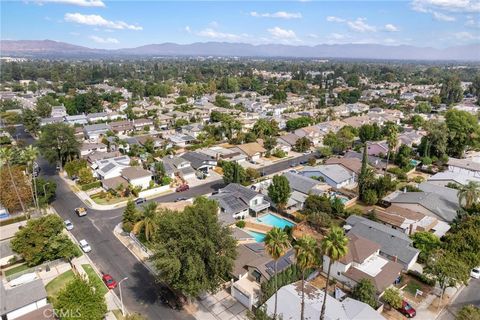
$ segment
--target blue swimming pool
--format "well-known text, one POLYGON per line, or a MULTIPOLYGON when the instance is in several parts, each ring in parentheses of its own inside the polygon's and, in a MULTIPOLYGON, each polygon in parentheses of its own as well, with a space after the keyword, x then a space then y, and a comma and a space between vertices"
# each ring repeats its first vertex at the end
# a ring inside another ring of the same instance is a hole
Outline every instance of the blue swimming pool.
POLYGON ((256 242, 264 242, 266 235, 262 233, 250 230, 244 230, 248 233, 252 236, 253 236, 256 242))
POLYGON ((281 229, 283 229, 288 226, 289 227, 293 227, 295 224, 287 220, 277 216, 269 213, 258 218, 257 219, 258 222, 275 227, 277 227, 281 229))

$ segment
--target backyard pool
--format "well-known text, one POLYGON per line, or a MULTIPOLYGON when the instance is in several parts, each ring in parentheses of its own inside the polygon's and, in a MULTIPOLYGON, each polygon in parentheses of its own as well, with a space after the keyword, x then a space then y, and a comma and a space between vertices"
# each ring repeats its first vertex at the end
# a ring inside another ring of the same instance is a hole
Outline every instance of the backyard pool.
POLYGON ((258 232, 250 230, 244 230, 248 233, 252 236, 253 236, 256 242, 263 242, 265 240, 266 234, 265 234, 258 232))
POLYGON ((282 218, 275 215, 269 213, 258 218, 257 219, 258 222, 275 227, 277 227, 281 229, 283 229, 288 226, 288 227, 292 227, 295 225, 294 223, 282 218))

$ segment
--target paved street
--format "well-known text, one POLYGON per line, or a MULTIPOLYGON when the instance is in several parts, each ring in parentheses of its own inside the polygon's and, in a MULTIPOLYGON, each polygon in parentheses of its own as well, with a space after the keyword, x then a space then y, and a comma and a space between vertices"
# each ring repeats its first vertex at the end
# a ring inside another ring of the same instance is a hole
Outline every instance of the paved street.
POLYGON ((480 279, 474 279, 472 278, 468 286, 465 287, 456 297, 447 308, 444 309, 438 318, 438 319, 443 320, 455 320, 455 314, 459 309, 465 305, 472 304, 480 308, 480 279))
MULTIPOLYGON (((71 191, 66 183, 56 174, 55 167, 40 159, 39 164, 42 169, 41 174, 57 182, 57 188, 56 199, 52 205, 62 218, 71 220, 74 225, 72 232, 77 240, 86 239, 92 247, 92 251, 88 254, 100 271, 109 273, 118 281, 125 277, 130 278, 122 283, 122 289, 124 304, 129 311, 139 312, 151 319, 194 319, 184 311, 175 311, 161 304, 157 297, 160 284, 156 284, 153 275, 138 261, 134 255, 120 243, 113 233, 113 229, 121 220, 123 208, 107 211, 89 210, 87 216, 80 218, 74 213, 74 209, 84 205, 78 197, 71 191)), ((188 191, 160 196, 148 201, 171 202, 180 196, 188 198, 210 193, 224 186, 222 181, 216 181, 189 189, 188 191)), ((293 160, 285 161, 261 168, 259 171, 266 175, 287 169, 293 164, 298 164, 311 158, 313 154, 300 156, 293 160)), ((28 144, 34 143, 33 139, 19 126, 17 130, 18 138, 23 140, 28 144)), ((115 292, 119 295, 118 287, 115 292)))

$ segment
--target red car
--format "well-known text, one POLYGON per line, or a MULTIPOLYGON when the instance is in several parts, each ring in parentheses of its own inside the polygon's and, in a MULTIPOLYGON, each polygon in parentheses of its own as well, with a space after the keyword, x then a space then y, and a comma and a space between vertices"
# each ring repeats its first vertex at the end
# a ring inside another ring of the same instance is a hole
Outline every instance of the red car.
POLYGON ((183 184, 176 188, 176 192, 181 192, 189 190, 189 185, 187 184, 183 184))
POLYGON ((402 303, 402 307, 397 309, 398 311, 408 318, 412 318, 416 316, 416 311, 407 301, 403 300, 402 303))
POLYGON ((117 286, 117 282, 108 274, 103 274, 102 279, 105 284, 108 288, 109 289, 113 289, 117 286))

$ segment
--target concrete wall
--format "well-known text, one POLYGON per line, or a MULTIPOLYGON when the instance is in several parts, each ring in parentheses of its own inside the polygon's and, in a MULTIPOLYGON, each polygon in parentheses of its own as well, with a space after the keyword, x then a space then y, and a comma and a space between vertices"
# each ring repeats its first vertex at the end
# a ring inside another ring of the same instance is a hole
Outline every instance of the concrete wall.
POLYGON ((170 186, 168 185, 164 185, 166 186, 163 186, 155 188, 142 191, 139 193, 139 197, 147 197, 161 193, 166 192, 170 190, 170 186))

